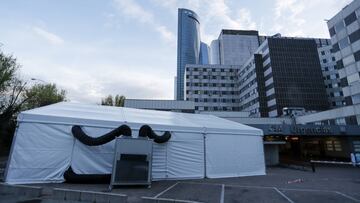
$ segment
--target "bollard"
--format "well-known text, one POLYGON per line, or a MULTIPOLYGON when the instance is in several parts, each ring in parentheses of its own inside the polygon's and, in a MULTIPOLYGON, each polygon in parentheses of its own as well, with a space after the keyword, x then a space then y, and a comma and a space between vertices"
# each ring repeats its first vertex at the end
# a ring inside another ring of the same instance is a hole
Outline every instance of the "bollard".
POLYGON ((315 173, 315 163, 311 161, 310 161, 313 173, 315 173))

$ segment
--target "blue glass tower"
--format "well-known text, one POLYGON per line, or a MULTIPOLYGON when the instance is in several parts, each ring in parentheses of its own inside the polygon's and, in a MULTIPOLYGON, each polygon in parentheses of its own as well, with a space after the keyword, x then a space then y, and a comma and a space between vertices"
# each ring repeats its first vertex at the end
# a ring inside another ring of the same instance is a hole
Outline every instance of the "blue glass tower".
POLYGON ((184 100, 184 91, 185 64, 199 64, 200 50, 200 23, 198 15, 194 12, 190 10, 181 8, 178 11, 178 26, 177 63, 176 100, 184 100))
POLYGON ((210 48, 206 43, 202 42, 201 41, 200 49, 200 53, 199 64, 206 65, 206 64, 210 64, 210 54, 209 52, 210 48))

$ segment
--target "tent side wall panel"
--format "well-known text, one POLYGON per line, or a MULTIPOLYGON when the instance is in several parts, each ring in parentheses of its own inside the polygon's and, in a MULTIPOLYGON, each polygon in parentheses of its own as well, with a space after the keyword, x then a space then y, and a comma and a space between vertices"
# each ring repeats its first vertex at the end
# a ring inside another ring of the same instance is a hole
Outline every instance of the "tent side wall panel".
POLYGON ((30 123, 20 123, 18 127, 16 135, 15 135, 11 157, 9 157, 9 163, 5 180, 8 183, 32 183, 55 182, 63 182, 63 174, 68 167, 70 162, 74 139, 71 134, 69 134, 71 127, 67 126, 46 124, 30 123))
POLYGON ((169 141, 167 145, 167 177, 170 179, 188 179, 203 178, 205 177, 204 164, 204 139, 202 134, 198 133, 172 133, 174 134, 173 138, 175 139, 169 141))
POLYGON ((264 158, 263 141, 261 136, 247 135, 214 134, 206 134, 206 177, 211 178, 236 177, 258 175, 265 175, 265 167, 264 158))

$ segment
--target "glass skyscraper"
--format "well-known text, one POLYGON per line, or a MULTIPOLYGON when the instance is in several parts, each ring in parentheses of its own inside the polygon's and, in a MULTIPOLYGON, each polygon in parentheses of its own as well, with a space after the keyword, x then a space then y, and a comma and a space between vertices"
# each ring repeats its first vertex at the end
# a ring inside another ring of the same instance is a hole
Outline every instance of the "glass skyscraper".
POLYGON ((178 29, 177 62, 176 100, 184 100, 184 88, 185 66, 187 64, 199 64, 200 60, 200 23, 198 15, 194 12, 190 10, 181 8, 178 11, 178 29))

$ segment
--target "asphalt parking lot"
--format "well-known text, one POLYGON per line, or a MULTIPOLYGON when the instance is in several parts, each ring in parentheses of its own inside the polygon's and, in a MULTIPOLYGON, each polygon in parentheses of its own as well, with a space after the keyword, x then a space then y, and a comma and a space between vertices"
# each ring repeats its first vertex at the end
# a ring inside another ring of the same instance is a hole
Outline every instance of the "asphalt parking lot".
MULTIPOLYGON (((267 176, 259 176, 232 178, 192 180, 172 181, 159 181, 153 182, 150 189, 143 187, 118 187, 113 189, 112 193, 122 194, 127 195, 127 202, 144 202, 146 198, 153 200, 166 200, 169 202, 207 202, 211 203, 234 202, 307 202, 324 202, 328 203, 335 202, 360 202, 360 168, 348 167, 332 167, 322 166, 317 168, 316 173, 309 171, 304 171, 278 167, 272 168, 267 168, 267 176)), ((35 186, 40 186, 45 188, 49 191, 54 188, 59 188, 103 192, 107 192, 108 185, 103 185, 95 184, 91 185, 73 184, 39 184, 35 186)))

